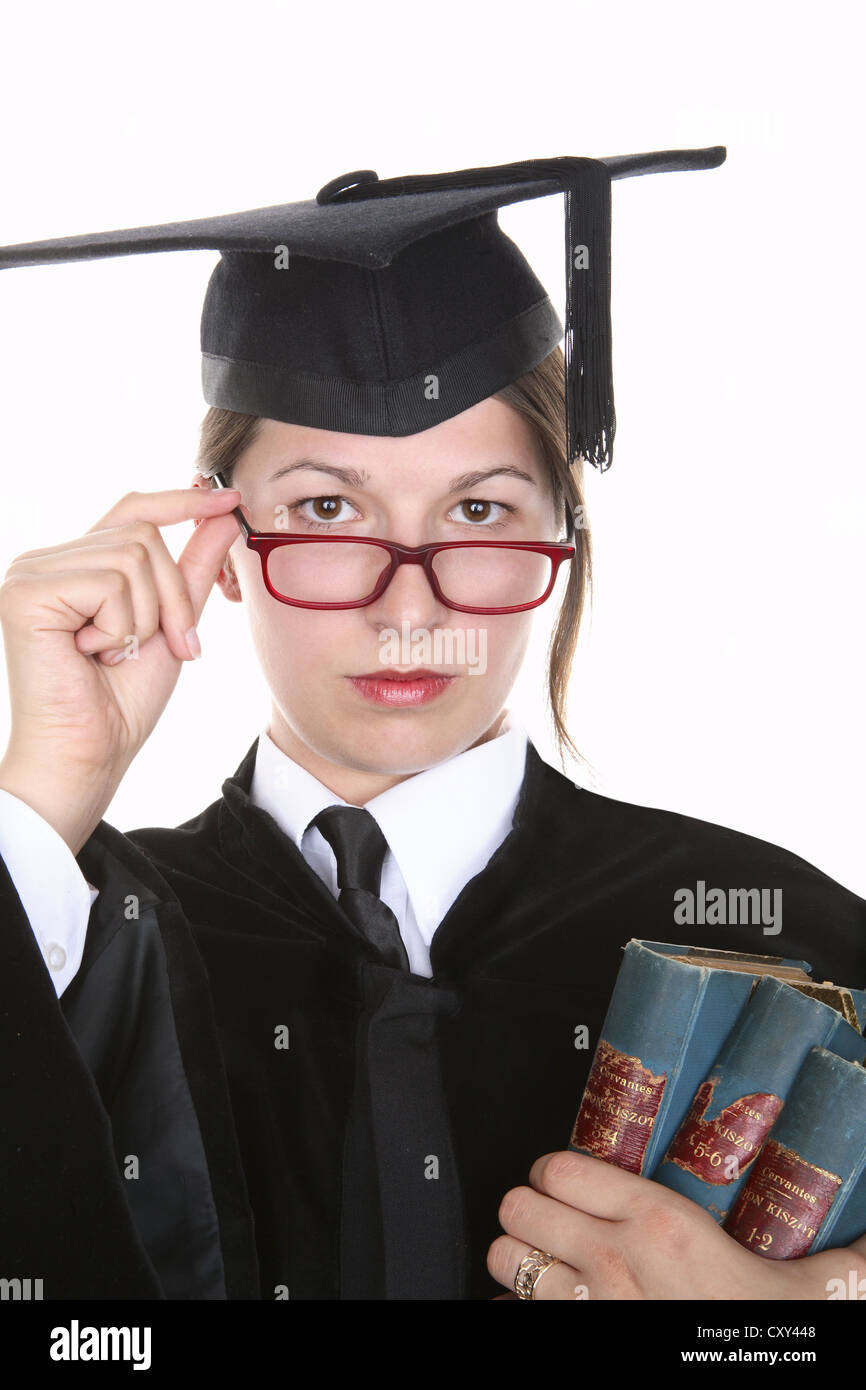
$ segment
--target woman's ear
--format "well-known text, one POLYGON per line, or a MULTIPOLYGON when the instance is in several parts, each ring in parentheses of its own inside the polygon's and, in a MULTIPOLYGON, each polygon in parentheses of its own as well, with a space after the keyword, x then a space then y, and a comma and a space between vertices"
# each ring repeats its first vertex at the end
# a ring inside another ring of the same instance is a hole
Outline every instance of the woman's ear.
POLYGON ((242 595, 231 557, 227 556, 224 567, 218 572, 217 583, 225 596, 229 601, 242 602, 242 595))

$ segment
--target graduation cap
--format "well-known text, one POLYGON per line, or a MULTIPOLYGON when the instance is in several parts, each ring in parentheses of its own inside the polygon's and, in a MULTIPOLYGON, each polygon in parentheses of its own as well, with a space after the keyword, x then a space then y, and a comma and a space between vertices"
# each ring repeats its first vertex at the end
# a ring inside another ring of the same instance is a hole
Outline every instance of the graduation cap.
POLYGON ((724 146, 600 158, 559 157, 437 174, 380 179, 373 170, 352 171, 327 183, 313 200, 182 222, 0 247, 0 268, 134 254, 212 248, 222 252, 208 284, 201 323, 203 392, 209 405, 290 423, 360 434, 411 435, 464 411, 532 369, 565 337, 567 462, 581 456, 603 470, 611 463, 615 428, 610 317, 611 180, 641 175, 712 168, 725 162, 724 146), (555 193, 565 194, 566 305, 564 329, 548 295, 521 252, 498 225, 497 208, 555 193))

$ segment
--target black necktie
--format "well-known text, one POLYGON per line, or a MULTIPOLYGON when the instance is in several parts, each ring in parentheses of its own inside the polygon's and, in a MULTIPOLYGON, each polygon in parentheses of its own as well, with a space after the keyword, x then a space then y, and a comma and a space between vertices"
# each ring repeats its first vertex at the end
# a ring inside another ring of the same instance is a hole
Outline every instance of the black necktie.
POLYGON ((409 961, 395 915, 379 896, 381 873, 387 846, 384 835, 372 815, 362 807, 332 806, 321 812, 312 822, 331 846, 336 856, 339 888, 339 905, 361 932, 377 949, 383 962, 393 968, 409 970, 409 961))

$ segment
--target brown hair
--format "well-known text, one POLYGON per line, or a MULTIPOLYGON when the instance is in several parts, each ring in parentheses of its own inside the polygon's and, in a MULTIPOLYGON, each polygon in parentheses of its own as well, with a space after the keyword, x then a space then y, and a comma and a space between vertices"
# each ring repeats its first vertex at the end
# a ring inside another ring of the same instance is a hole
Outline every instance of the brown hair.
MULTIPOLYGON (((565 722, 565 703, 578 632, 591 581, 591 538, 585 521, 582 466, 578 463, 568 470, 565 455, 564 393, 565 389, 564 360, 561 348, 557 347, 536 367, 497 393, 496 397, 516 410, 531 425, 548 469, 557 521, 575 545, 575 555, 567 569, 567 584, 547 653, 548 695, 559 755, 564 767, 566 748, 580 761, 584 760, 569 734, 565 722), (581 523, 574 529, 571 519, 580 508, 581 523)), ((219 470, 231 486, 233 470, 243 452, 256 440, 260 425, 260 417, 210 407, 202 422, 196 468, 206 477, 219 470)))

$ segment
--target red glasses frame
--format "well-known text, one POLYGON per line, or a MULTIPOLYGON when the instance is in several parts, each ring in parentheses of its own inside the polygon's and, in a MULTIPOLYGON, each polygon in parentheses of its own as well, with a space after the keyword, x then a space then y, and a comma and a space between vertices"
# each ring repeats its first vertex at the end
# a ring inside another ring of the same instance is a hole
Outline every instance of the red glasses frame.
MULTIPOLYGON (((561 563, 574 557, 574 544, 521 541, 458 541, 435 543, 411 547, 379 538, 342 535, 311 536, 304 533, 260 532, 252 528, 239 507, 234 507, 233 512, 246 539, 247 547, 259 554, 264 584, 273 598, 292 606, 322 610, 342 610, 367 606, 383 595, 400 564, 417 564, 422 566, 432 590, 438 601, 452 610, 478 614, 497 615, 529 610, 538 606, 551 595, 561 563), (389 553, 390 564, 370 594, 362 599, 349 602, 329 603, 289 599, 276 591, 269 580, 267 561, 271 551, 281 546, 300 543, 346 543, 375 545, 389 553), (544 555, 551 561, 551 574, 547 588, 541 597, 528 603, 496 608, 455 604, 447 599, 442 591, 432 566, 436 554, 442 550, 487 547, 531 551, 544 555)), ((224 488, 228 486, 220 472, 211 475, 218 487, 224 488)))

